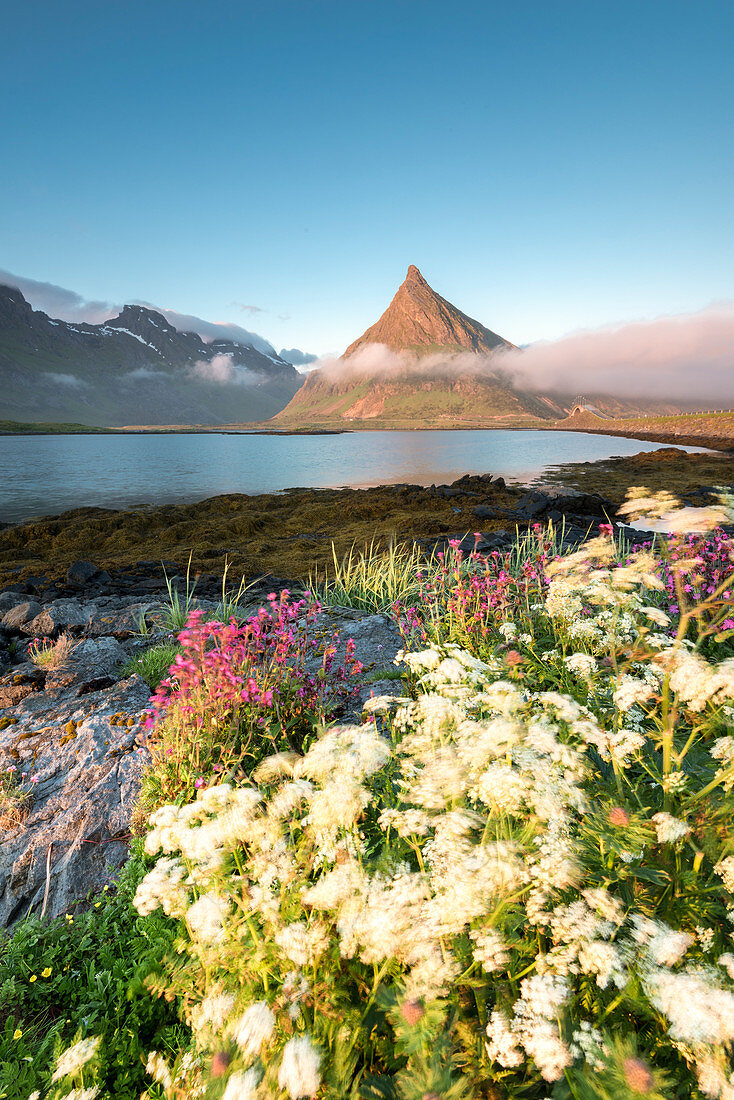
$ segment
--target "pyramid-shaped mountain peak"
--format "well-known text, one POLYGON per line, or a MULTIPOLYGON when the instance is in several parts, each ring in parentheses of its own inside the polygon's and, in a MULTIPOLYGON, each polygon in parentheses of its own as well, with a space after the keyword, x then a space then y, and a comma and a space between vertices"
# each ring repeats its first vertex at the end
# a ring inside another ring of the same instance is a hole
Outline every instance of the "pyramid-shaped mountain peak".
POLYGON ((403 285, 408 284, 419 284, 428 285, 421 272, 416 266, 411 264, 408 268, 405 281, 403 285))
POLYGON ((347 358, 364 346, 370 344, 383 344, 392 350, 418 355, 446 352, 451 353, 467 351, 479 354, 488 354, 500 348, 512 348, 512 344, 465 314, 433 290, 415 265, 410 265, 406 276, 385 313, 357 340, 348 347, 342 358, 347 358))

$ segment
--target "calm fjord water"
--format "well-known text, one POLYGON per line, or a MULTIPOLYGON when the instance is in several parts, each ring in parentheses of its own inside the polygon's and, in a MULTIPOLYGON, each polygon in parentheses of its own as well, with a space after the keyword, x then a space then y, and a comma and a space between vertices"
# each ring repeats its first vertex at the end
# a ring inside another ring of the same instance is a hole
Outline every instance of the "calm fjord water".
POLYGON ((557 463, 594 460, 659 448, 661 444, 618 437, 554 431, 364 431, 339 435, 287 436, 219 433, 180 434, 0 436, 0 522, 14 522, 84 506, 115 508, 194 501, 225 493, 257 494, 292 487, 360 487, 399 482, 426 485, 451 482, 465 473, 489 473, 522 482, 530 481, 557 463))

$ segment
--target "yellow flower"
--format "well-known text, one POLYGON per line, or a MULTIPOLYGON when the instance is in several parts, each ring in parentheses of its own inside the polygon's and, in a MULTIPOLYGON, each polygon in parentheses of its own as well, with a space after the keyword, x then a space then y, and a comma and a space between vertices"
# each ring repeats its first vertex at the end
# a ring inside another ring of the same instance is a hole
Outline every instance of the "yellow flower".
POLYGON ((51 976, 52 972, 52 968, 50 967, 46 967, 41 973, 42 978, 47 978, 51 976))
POLYGON ((16 1041, 20 1039, 22 1037, 23 1033, 21 1029, 20 1028, 16 1028, 13 1035, 13 1040, 16 1041))
POLYGON ((33 974, 34 975, 31 975, 29 980, 32 984, 33 983, 37 980, 37 975, 33 974))
POLYGON ((94 903, 94 907, 96 908, 100 907, 101 903, 102 902, 96 902, 98 903, 94 903))

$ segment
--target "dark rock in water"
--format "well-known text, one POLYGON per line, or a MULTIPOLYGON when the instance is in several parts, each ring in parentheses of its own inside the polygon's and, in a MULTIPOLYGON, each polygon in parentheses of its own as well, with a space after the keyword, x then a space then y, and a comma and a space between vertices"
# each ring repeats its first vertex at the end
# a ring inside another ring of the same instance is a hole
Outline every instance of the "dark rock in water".
POLYGON ((2 624, 6 629, 19 632, 38 615, 41 613, 42 609, 40 604, 32 600, 17 605, 5 613, 2 619, 2 624))
POLYGON ((485 491, 490 485, 494 486, 497 485, 492 474, 471 475, 466 474, 452 483, 453 488, 473 489, 477 491, 485 491))
POLYGON ((22 703, 11 714, 17 721, 0 731, 0 767, 7 767, 11 761, 21 770, 36 775, 28 817, 19 827, 5 831, 0 852, 0 927, 8 927, 31 911, 40 912, 46 896, 45 913, 50 918, 66 912, 72 903, 103 887, 127 857, 130 815, 139 786, 143 760, 136 744, 140 716, 145 709, 150 691, 140 677, 134 676, 110 689, 77 699, 52 700, 46 693, 35 697, 32 710, 22 703))

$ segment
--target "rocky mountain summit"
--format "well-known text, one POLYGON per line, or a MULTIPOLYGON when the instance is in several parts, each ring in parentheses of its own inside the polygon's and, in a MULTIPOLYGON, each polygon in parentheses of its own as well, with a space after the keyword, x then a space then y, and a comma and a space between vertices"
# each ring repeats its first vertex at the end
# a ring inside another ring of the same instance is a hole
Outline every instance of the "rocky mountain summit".
POLYGON ((270 416, 282 408, 302 384, 303 376, 275 352, 227 340, 204 341, 196 332, 179 332, 160 312, 141 306, 126 304, 118 316, 99 324, 73 323, 54 319, 31 307, 18 289, 0 285, 0 418, 28 421, 73 421, 101 425, 190 423, 195 424, 240 422, 270 416))
POLYGON ((490 354, 499 348, 511 349, 514 345, 465 314, 433 290, 415 265, 409 265, 406 277, 387 309, 376 323, 370 327, 346 349, 342 358, 347 359, 365 345, 380 344, 396 351, 411 351, 418 355, 441 351, 467 352, 490 354))

